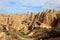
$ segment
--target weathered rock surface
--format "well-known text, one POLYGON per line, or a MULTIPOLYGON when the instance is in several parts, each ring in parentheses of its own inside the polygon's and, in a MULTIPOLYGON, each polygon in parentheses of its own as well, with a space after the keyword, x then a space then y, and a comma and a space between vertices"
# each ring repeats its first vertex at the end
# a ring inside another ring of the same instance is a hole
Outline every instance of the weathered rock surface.
MULTIPOLYGON (((27 35, 28 33, 28 36, 32 36, 35 32, 36 31, 32 31, 36 28, 40 28, 45 29, 43 28, 50 29, 53 27, 55 26, 53 25, 57 24, 55 22, 57 19, 56 13, 58 13, 54 10, 48 10, 44 12, 40 12, 37 14, 29 13, 24 15, 20 15, 16 14, 12 15, 5 15, 1 14, 0 17, 0 27, 2 31, 3 27, 4 27, 9 31, 16 31, 23 30, 24 34, 27 35)), ((59 24, 58 26, 60 26, 59 24)))
POLYGON ((19 30, 24 28, 24 31, 29 31, 28 30, 28 28, 32 28, 33 30, 34 27, 45 27, 43 28, 47 27, 45 28, 51 28, 51 23, 52 25, 53 21, 57 19, 56 14, 57 13, 53 10, 48 10, 45 12, 40 13, 39 11, 39 13, 35 15, 32 13, 30 15, 30 13, 23 15, 17 15, 19 14, 11 15, 0 15, 0 26, 1 24, 7 26, 7 28, 6 26, 7 30, 14 30, 12 29, 16 30, 19 30), (41 25, 42 26, 40 26, 40 25, 41 25), (44 26, 45 25, 47 26, 44 26), (25 29, 26 29, 27 30, 25 30, 25 29))

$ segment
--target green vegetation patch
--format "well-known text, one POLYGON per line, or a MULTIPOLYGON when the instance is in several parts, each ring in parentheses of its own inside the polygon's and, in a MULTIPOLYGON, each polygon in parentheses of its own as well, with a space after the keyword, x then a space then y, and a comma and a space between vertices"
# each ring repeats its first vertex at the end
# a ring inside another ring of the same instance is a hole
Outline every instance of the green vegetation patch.
POLYGON ((59 17, 60 19, 60 14, 56 14, 58 19, 59 17))

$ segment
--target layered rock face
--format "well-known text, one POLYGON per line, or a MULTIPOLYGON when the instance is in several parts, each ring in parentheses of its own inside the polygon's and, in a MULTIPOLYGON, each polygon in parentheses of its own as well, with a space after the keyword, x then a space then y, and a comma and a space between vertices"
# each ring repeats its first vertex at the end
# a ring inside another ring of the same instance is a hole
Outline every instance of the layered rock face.
MULTIPOLYGON (((0 30, 4 29, 3 28, 3 27, 9 31, 18 31, 23 30, 24 34, 28 36, 31 36, 37 31, 34 29, 38 28, 43 30, 44 29, 51 29, 51 28, 56 26, 54 25, 56 25, 60 26, 60 25, 57 25, 60 23, 56 24, 57 19, 56 14, 57 12, 54 10, 48 10, 44 12, 40 12, 37 14, 29 13, 21 15, 16 14, 12 15, 7 15, 1 14, 0 17, 0 30)), ((41 31, 40 29, 39 33, 41 31)), ((41 34, 44 32, 40 33, 41 34)), ((4 33, 4 35, 5 35, 5 34, 4 33)))
POLYGON ((17 15, 19 14, 11 15, 0 15, 0 25, 5 25, 7 28, 7 30, 16 29, 14 30, 19 30, 23 28, 25 29, 26 27, 26 31, 29 27, 35 28, 33 27, 42 27, 40 28, 44 27, 47 28, 51 28, 51 25, 53 21, 57 19, 56 15, 56 11, 52 10, 48 10, 44 12, 39 13, 41 12, 37 13, 39 14, 34 15, 33 13, 29 13, 24 15, 17 15))
POLYGON ((43 18, 43 21, 41 25, 41 27, 44 27, 48 28, 48 29, 52 27, 53 24, 54 26, 54 23, 57 19, 56 14, 57 12, 53 10, 46 10, 48 11, 44 12, 42 18, 43 16, 42 20, 43 18), (46 26, 44 26, 44 25, 45 25, 46 26))

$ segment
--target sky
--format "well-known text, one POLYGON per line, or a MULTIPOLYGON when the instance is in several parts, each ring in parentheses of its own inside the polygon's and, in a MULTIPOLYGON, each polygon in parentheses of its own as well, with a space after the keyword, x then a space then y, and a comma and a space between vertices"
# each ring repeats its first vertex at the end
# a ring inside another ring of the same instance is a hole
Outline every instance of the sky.
POLYGON ((42 11, 48 9, 55 9, 59 11, 60 11, 60 0, 0 0, 0 13, 19 13, 19 14, 23 13, 27 13, 28 11, 31 12, 36 13, 40 11, 42 11))

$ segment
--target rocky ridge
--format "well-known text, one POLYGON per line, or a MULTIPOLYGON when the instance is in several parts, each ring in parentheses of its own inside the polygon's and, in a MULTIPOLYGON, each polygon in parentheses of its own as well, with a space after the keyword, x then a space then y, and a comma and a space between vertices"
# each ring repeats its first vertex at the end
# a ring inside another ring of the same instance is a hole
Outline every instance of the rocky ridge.
MULTIPOLYGON (((37 31, 37 34, 42 34, 43 36, 44 32, 43 32, 44 29, 46 29, 46 30, 50 30, 51 28, 55 27, 55 24, 57 27, 58 25, 56 25, 56 21, 57 21, 57 16, 56 16, 56 13, 57 13, 55 10, 48 10, 44 12, 40 12, 38 14, 29 13, 24 15, 18 15, 18 14, 14 14, 14 15, 4 15, 4 14, 2 14, 0 15, 0 30, 3 30, 3 32, 7 32, 8 31, 11 34, 12 33, 12 34, 15 34, 15 33, 20 35, 20 33, 19 32, 23 32, 23 34, 25 36, 21 37, 22 39, 19 40, 25 40, 26 39, 26 40, 29 39, 27 37, 32 37, 33 39, 30 39, 30 40, 36 40, 32 36, 34 36, 35 33, 36 33, 36 31, 37 31), (36 30, 38 29, 39 31, 36 30), (22 37, 25 37, 25 38, 22 37), (18 31, 16 32, 16 31, 18 31), (13 32, 15 32, 13 33, 13 32), (5 30, 6 30, 6 31, 5 30), (11 32, 11 33, 10 32, 11 32)), ((17 38, 16 40, 18 40, 17 38)), ((8 40, 8 39, 5 39, 8 40)), ((0 34, 2 34, 0 33, 0 34)), ((58 23, 59 24, 59 23, 58 23)), ((5 35, 5 34, 4 34, 5 35)), ((20 37, 20 36, 19 36, 20 37)), ((3 40, 3 39, 2 40, 3 40)), ((11 39, 10 39, 11 40, 11 39)), ((13 40, 13 39, 12 39, 13 40)))

